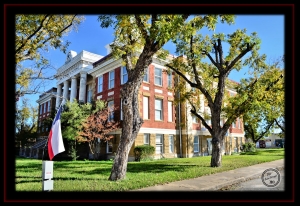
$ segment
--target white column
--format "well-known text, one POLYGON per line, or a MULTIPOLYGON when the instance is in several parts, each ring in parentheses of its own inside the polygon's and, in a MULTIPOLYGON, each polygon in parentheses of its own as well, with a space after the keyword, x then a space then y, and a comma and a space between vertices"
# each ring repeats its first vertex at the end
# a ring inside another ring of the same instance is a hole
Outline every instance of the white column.
POLYGON ((85 102, 86 97, 85 99, 86 95, 86 86, 87 76, 87 72, 83 71, 81 72, 80 73, 80 82, 79 97, 79 102, 81 102, 81 101, 85 103, 86 101, 85 102))
POLYGON ((69 87, 69 82, 67 79, 64 83, 63 96, 62 104, 65 104, 67 99, 68 99, 69 87))
POLYGON ((70 100, 72 103, 73 99, 76 99, 77 89, 77 80, 75 76, 73 76, 72 78, 71 85, 71 89, 70 100))
POLYGON ((56 103, 56 107, 57 109, 60 105, 61 101, 62 87, 61 85, 57 85, 57 90, 56 103))

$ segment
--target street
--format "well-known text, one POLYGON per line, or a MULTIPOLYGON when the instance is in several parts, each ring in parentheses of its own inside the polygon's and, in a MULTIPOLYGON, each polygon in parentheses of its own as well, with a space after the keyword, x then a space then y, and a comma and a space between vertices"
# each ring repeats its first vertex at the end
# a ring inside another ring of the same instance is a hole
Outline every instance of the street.
POLYGON ((254 179, 239 183, 232 185, 220 189, 218 190, 225 191, 284 191, 284 175, 285 177, 284 169, 280 170, 279 169, 280 177, 280 182, 278 185, 274 186, 267 186, 265 185, 260 177, 258 177, 254 179))

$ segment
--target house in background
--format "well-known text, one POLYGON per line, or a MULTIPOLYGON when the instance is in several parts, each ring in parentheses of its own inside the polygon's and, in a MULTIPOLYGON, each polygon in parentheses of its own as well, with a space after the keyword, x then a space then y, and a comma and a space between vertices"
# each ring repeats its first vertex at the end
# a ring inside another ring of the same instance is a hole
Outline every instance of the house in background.
MULTIPOLYGON (((169 60, 162 60, 154 57, 146 72, 141 86, 139 92, 139 104, 140 116, 143 118, 144 122, 129 153, 129 162, 135 159, 133 150, 135 146, 142 145, 151 145, 155 147, 155 158, 165 158, 188 157, 211 155, 212 146, 210 134, 197 118, 193 117, 190 112, 190 107, 188 103, 174 104, 174 100, 176 95, 170 88, 174 87, 177 77, 174 73, 167 74, 165 65, 169 60)), ((111 113, 109 118, 122 122, 123 117, 121 109, 121 101, 120 90, 123 84, 127 82, 128 76, 125 68, 122 64, 122 60, 113 58, 111 54, 109 45, 106 45, 107 53, 105 57, 85 51, 78 54, 73 51, 68 52, 66 63, 57 71, 57 97, 63 98, 56 98, 55 103, 56 108, 67 100, 71 100, 75 98, 83 102, 88 102, 99 99, 107 101, 108 105, 113 105, 119 109, 113 113, 111 113)), ((245 140, 242 119, 237 119, 228 131, 223 148, 223 154, 231 154, 231 152, 238 152, 241 145, 245 140)), ((110 141, 99 144, 100 159, 112 159, 120 141, 121 128, 113 132, 114 137, 110 141)), ((201 105, 201 109, 209 113, 209 109, 202 98, 201 105)), ((235 93, 232 89, 225 90, 230 93, 235 93)), ((44 104, 39 98, 39 104, 44 104)), ((169 58, 174 58, 170 54, 169 58)), ((89 158, 93 157, 90 153, 89 158)))
POLYGON ((276 144, 277 141, 284 144, 284 138, 282 138, 276 133, 272 133, 267 137, 265 138, 266 144, 267 149, 269 147, 270 149, 270 147, 274 148, 279 146, 277 145, 276 144))
POLYGON ((51 128, 51 125, 47 124, 45 124, 44 120, 50 116, 51 116, 51 114, 55 113, 55 105, 56 101, 57 89, 54 87, 49 90, 40 95, 39 94, 39 98, 36 102, 39 104, 38 117, 38 121, 37 123, 38 127, 37 131, 39 135, 39 139, 38 137, 35 144, 34 144, 29 148, 21 148, 20 151, 19 155, 22 156, 37 158, 42 158, 44 148, 45 144, 47 141, 48 135, 51 128))

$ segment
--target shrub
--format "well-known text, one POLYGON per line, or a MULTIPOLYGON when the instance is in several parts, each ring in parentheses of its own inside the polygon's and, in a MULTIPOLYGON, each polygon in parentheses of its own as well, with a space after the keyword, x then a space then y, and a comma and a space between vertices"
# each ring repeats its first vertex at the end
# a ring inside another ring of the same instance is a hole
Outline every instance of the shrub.
POLYGON ((148 145, 139 145, 141 146, 137 146, 134 148, 135 160, 135 161, 146 160, 152 159, 152 155, 154 154, 155 150, 156 149, 152 146, 148 145))
POLYGON ((251 143, 249 142, 247 143, 246 143, 242 145, 242 149, 240 149, 244 152, 255 152, 256 151, 256 147, 255 143, 251 143))

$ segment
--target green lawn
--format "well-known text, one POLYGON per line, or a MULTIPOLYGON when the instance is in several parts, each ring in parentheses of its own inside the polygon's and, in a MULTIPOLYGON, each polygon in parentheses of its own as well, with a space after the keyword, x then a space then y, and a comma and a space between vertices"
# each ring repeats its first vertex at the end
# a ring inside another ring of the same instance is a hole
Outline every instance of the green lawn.
MULTIPOLYGON (((164 184, 170 182, 208 175, 228 170, 276 160, 284 158, 284 149, 258 149, 257 152, 237 155, 223 156, 222 161, 222 167, 216 168, 210 167, 211 156, 187 158, 177 158, 140 162, 129 162, 125 180, 117 181, 107 181, 112 167, 112 161, 54 161, 53 166, 53 173, 54 179, 53 191, 124 191, 133 190, 158 184, 164 184)), ((42 160, 23 158, 16 158, 16 191, 42 191, 42 160)))

